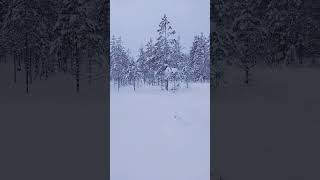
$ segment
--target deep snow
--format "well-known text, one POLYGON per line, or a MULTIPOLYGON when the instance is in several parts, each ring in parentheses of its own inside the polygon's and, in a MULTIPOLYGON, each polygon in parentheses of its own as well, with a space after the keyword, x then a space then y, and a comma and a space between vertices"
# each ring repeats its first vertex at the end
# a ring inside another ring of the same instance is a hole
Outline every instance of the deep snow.
POLYGON ((224 179, 237 180, 279 180, 290 179, 294 180, 303 179, 319 179, 320 146, 318 142, 320 137, 320 87, 319 82, 320 72, 318 68, 302 68, 264 69, 256 67, 252 75, 252 84, 248 87, 239 84, 244 77, 244 72, 237 72, 233 69, 233 74, 227 78, 229 84, 225 87, 216 89, 213 93, 214 104, 214 110, 212 114, 214 121, 214 145, 215 173, 221 175, 224 179))
POLYGON ((210 86, 206 83, 199 83, 190 85, 189 89, 183 88, 175 92, 168 92, 161 90, 158 86, 150 87, 140 87, 134 92, 132 87, 120 88, 119 93, 115 88, 111 88, 110 105, 110 113, 111 133, 110 142, 111 170, 110 175, 112 180, 208 180, 210 174, 209 170, 210 166, 210 86))
POLYGON ((107 97, 105 80, 100 80, 93 83, 89 88, 86 81, 81 81, 79 95, 75 90, 75 82, 73 77, 61 74, 52 75, 49 80, 35 80, 30 87, 30 94, 26 95, 23 72, 18 72, 18 81, 15 85, 13 79, 12 64, 8 64, 0 63, 0 124, 1 160, 2 170, 0 175, 0 179, 21 179, 22 176, 27 179, 101 179, 105 178, 105 162, 106 152, 108 151, 106 131, 107 115, 107 97))

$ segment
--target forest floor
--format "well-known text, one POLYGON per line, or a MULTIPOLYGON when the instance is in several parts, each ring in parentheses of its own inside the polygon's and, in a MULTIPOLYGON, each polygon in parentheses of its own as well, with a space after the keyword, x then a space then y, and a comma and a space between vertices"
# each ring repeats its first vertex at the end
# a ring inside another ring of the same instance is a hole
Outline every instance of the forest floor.
POLYGON ((255 68, 252 75, 252 84, 247 87, 240 84, 244 77, 244 72, 234 71, 227 79, 230 85, 216 89, 213 94, 214 102, 214 112, 212 113, 214 121, 214 133, 215 161, 216 173, 228 180, 281 180, 288 179, 292 180, 305 179, 320 179, 320 175, 318 170, 320 159, 320 146, 319 142, 320 136, 320 70, 316 68, 293 68, 275 70, 255 68), (230 84, 230 79, 237 83, 230 84))
POLYGON ((210 85, 207 83, 199 83, 197 84, 190 84, 190 88, 182 88, 175 92, 161 90, 159 86, 143 87, 139 87, 134 92, 132 87, 120 88, 119 93, 115 87, 111 87, 110 107, 111 123, 111 140, 110 144, 111 152, 111 180, 120 180, 124 179, 133 180, 194 180, 209 180, 210 151, 210 85))

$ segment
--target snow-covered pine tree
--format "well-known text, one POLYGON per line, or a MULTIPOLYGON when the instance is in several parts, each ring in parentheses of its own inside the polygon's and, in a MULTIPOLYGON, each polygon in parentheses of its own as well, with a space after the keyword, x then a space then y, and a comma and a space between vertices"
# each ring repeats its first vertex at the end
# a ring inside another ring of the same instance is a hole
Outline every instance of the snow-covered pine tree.
POLYGON ((34 72, 33 79, 39 78, 42 79, 43 77, 48 78, 48 72, 51 58, 50 57, 50 51, 51 43, 54 39, 54 33, 53 28, 57 20, 58 16, 58 7, 59 1, 47 0, 41 0, 39 5, 42 18, 42 20, 39 27, 41 27, 41 31, 43 31, 40 38, 41 40, 37 46, 36 45, 33 53, 34 57, 34 72))
POLYGON ((170 57, 171 61, 170 60, 169 66, 175 68, 179 68, 179 64, 181 63, 183 56, 182 50, 183 48, 180 42, 181 40, 180 41, 180 36, 178 36, 176 40, 172 42, 172 48, 170 57))
POLYGON ((137 83, 140 78, 142 77, 142 73, 138 71, 138 66, 137 62, 135 62, 133 58, 130 58, 130 60, 127 72, 127 78, 128 82, 130 82, 129 84, 133 85, 134 92, 136 89, 137 83))
POLYGON ((268 36, 267 41, 269 45, 267 49, 270 49, 269 56, 269 62, 277 62, 278 65, 281 62, 286 62, 286 64, 290 64, 295 63, 303 64, 303 56, 313 54, 307 51, 313 49, 315 44, 312 41, 312 34, 315 34, 317 27, 316 23, 310 13, 312 5, 306 0, 288 1, 279 1, 271 0, 268 4, 266 14, 264 18, 266 21, 266 27, 268 30, 268 36))
POLYGON ((147 59, 146 53, 143 47, 142 46, 139 50, 139 56, 136 63, 136 67, 138 72, 142 75, 143 83, 145 84, 147 79, 149 68, 146 63, 147 59))
POLYGON ((114 60, 115 62, 116 50, 116 38, 113 34, 112 37, 110 41, 110 81, 115 81, 114 77, 115 71, 114 73, 115 68, 113 67, 115 67, 115 63, 114 60))
POLYGON ((146 48, 145 53, 146 57, 145 68, 147 69, 147 73, 146 78, 147 76, 148 84, 156 85, 155 84, 155 80, 156 82, 155 75, 155 71, 156 73, 158 66, 157 68, 155 53, 155 47, 152 39, 150 39, 147 43, 145 47, 146 48))
POLYGON ((257 63, 257 58, 261 57, 259 53, 263 52, 263 48, 261 48, 263 45, 264 34, 260 19, 256 18, 253 11, 252 7, 250 7, 250 1, 247 0, 240 3, 240 13, 238 17, 233 21, 232 29, 235 39, 237 53, 239 57, 237 64, 240 68, 244 70, 245 74, 245 81, 244 79, 245 84, 249 84, 249 77, 251 70, 257 63))
POLYGON ((7 46, 4 44, 6 44, 3 26, 4 24, 5 15, 7 14, 9 1, 7 0, 0 0, 0 61, 1 63, 2 59, 6 59, 5 57, 7 54, 7 46))
POLYGON ((213 51, 212 49, 213 56, 212 63, 213 69, 212 67, 213 85, 214 87, 218 87, 224 80, 224 74, 225 62, 226 54, 224 49, 218 46, 214 46, 213 51))
POLYGON ((99 29, 97 20, 95 20, 95 16, 93 14, 94 10, 94 1, 91 2, 82 0, 63 0, 61 8, 60 15, 56 24, 55 29, 59 34, 56 39, 54 44, 58 54, 61 57, 59 63, 65 67, 64 70, 68 71, 75 76, 76 84, 76 91, 79 92, 80 88, 80 79, 84 79, 88 77, 81 69, 81 65, 87 65, 89 73, 89 82, 92 78, 91 70, 92 64, 92 60, 93 56, 98 57, 96 54, 103 54, 104 50, 98 47, 105 45, 106 38, 102 34, 99 29), (70 66, 67 65, 67 60, 70 60, 70 66), (90 63, 84 63, 86 59, 90 63), (85 49, 88 51, 81 51, 81 49, 85 49))
MULTIPOLYGON (((8 50, 10 50, 9 54, 13 55, 13 57, 17 57, 17 55, 22 55, 24 60, 25 81, 26 85, 26 93, 29 93, 29 86, 32 82, 32 72, 35 64, 39 64, 35 60, 35 55, 40 56, 45 44, 47 44, 46 38, 46 28, 44 24, 45 19, 43 17, 41 4, 39 0, 32 0, 28 1, 24 0, 12 0, 8 5, 8 10, 4 18, 2 29, 2 34, 4 35, 8 50)), ((14 70, 15 74, 14 77, 16 82, 16 58, 14 58, 14 70)))
POLYGON ((192 76, 191 68, 190 63, 190 59, 188 55, 186 54, 183 55, 183 60, 180 66, 181 70, 180 71, 181 76, 180 76, 182 81, 183 80, 184 80, 188 89, 189 86, 189 81, 191 80, 192 76))
POLYGON ((232 61, 235 48, 232 37, 232 33, 230 33, 230 20, 232 20, 235 18, 229 18, 232 16, 230 8, 232 8, 230 2, 223 0, 218 0, 212 2, 211 16, 213 27, 210 34, 211 38, 210 37, 211 44, 210 42, 210 47, 212 54, 210 54, 211 68, 211 76, 213 81, 212 85, 215 87, 224 82, 224 76, 227 63, 232 64, 232 61))
POLYGON ((202 81, 209 80, 210 78, 210 65, 209 67, 210 61, 210 47, 209 40, 202 32, 201 34, 194 37, 194 39, 190 52, 190 62, 189 64, 191 68, 192 80, 195 81, 202 81))
POLYGON ((161 81, 161 85, 162 87, 162 82, 165 81, 165 89, 169 91, 169 80, 168 78, 164 79, 164 73, 167 67, 171 67, 170 66, 173 62, 173 61, 170 57, 172 50, 172 45, 176 40, 172 37, 175 33, 175 32, 171 26, 169 21, 166 15, 164 15, 159 25, 159 29, 156 31, 160 34, 159 35, 155 44, 155 57, 157 69, 156 73, 156 77, 161 81))
POLYGON ((119 90, 121 85, 125 83, 124 81, 125 81, 130 61, 128 51, 127 52, 122 44, 122 41, 120 37, 116 39, 113 36, 111 43, 110 55, 111 55, 111 64, 110 70, 111 74, 110 74, 112 79, 117 82, 118 86, 118 90, 119 90))
POLYGON ((107 48, 107 42, 109 37, 107 34, 108 29, 106 21, 108 14, 107 12, 108 4, 107 0, 96 0, 91 2, 91 4, 87 3, 84 7, 84 11, 87 15, 87 21, 84 25, 83 31, 81 33, 83 38, 83 42, 80 48, 87 50, 82 53, 82 58, 87 61, 87 76, 89 84, 94 80, 105 79, 107 70, 108 70, 107 65, 106 57, 108 57, 107 48))
POLYGON ((180 41, 180 37, 179 35, 177 39, 173 44, 171 57, 172 61, 170 67, 178 69, 177 70, 177 72, 172 76, 172 80, 174 83, 175 89, 176 89, 180 86, 179 83, 183 78, 182 74, 182 70, 184 66, 185 56, 182 51, 183 48, 182 47, 180 41))

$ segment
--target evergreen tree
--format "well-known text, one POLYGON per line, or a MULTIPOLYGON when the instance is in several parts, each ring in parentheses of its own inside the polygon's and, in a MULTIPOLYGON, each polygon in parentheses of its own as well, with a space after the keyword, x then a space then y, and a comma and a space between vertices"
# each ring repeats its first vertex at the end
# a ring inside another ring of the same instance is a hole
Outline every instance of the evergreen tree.
MULTIPOLYGON (((38 63, 35 57, 40 56, 41 51, 46 47, 44 45, 48 44, 46 41, 46 27, 44 24, 45 18, 44 20, 43 15, 41 9, 41 5, 39 0, 33 0, 29 1, 23 0, 12 0, 8 5, 9 10, 8 10, 6 15, 5 15, 2 28, 2 32, 5 38, 7 45, 10 50, 9 54, 11 54, 15 57, 19 54, 23 55, 24 63, 23 61, 25 74, 26 93, 29 93, 29 87, 32 82, 32 77, 33 65, 38 63)), ((14 66, 15 78, 16 82, 16 66, 14 66)), ((16 58, 14 58, 14 65, 16 65, 16 58)))
POLYGON ((195 36, 190 52, 190 63, 192 76, 192 80, 194 81, 205 80, 209 80, 210 78, 210 54, 209 39, 205 37, 203 33, 199 35, 195 36))
POLYGON ((263 52, 262 44, 264 36, 260 20, 254 16, 252 8, 249 8, 249 1, 244 1, 241 5, 245 6, 241 9, 241 14, 235 19, 233 24, 232 29, 235 39, 236 47, 236 51, 239 58, 237 62, 237 65, 244 70, 245 74, 245 83, 248 84, 249 82, 249 75, 251 68, 257 64, 257 59, 263 56, 259 54, 263 52))
POLYGON ((153 86, 155 83, 155 75, 158 68, 157 66, 155 54, 155 47, 153 42, 151 38, 147 43, 146 45, 146 49, 145 53, 146 57, 145 67, 147 70, 147 75, 146 75, 150 85, 150 82, 153 86))
POLYGON ((132 57, 129 63, 127 74, 127 79, 133 86, 134 91, 136 90, 136 86, 139 78, 141 78, 141 74, 138 69, 137 63, 133 60, 133 59, 132 57))
POLYGON ((104 46, 106 38, 101 32, 101 27, 99 28, 100 23, 96 20, 94 20, 95 17, 92 10, 95 7, 93 1, 92 2, 80 0, 64 0, 62 4, 60 15, 55 27, 56 31, 58 31, 58 35, 55 43, 59 58, 59 66, 65 71, 67 71, 74 75, 76 80, 76 91, 79 92, 80 88, 80 79, 84 79, 88 76, 81 69, 81 65, 87 67, 89 76, 89 83, 92 79, 92 70, 93 56, 96 60, 101 54, 104 54, 105 50, 104 48, 98 48, 104 46), (81 49, 86 49, 86 51, 81 51, 81 49), (88 63, 85 63, 85 60, 88 60, 88 63), (69 61, 69 68, 68 65, 68 59, 69 61))
POLYGON ((139 73, 141 73, 143 80, 144 84, 146 83, 147 75, 148 77, 148 72, 149 68, 146 63, 147 59, 146 53, 144 49, 142 48, 140 48, 139 51, 139 57, 138 57, 136 65, 137 71, 139 71, 139 73))
POLYGON ((130 59, 128 52, 128 50, 127 52, 122 44, 122 41, 120 37, 117 39, 116 39, 113 37, 111 45, 110 56, 111 54, 111 67, 110 72, 111 70, 111 76, 114 81, 117 81, 119 91, 120 85, 126 83, 123 81, 125 81, 127 74, 128 71, 127 71, 129 67, 130 59))
POLYGON ((175 34, 175 32, 172 28, 168 19, 166 15, 165 14, 159 25, 159 29, 156 31, 160 34, 159 35, 155 44, 155 57, 157 69, 156 73, 156 77, 161 81, 161 86, 163 81, 165 81, 165 89, 168 90, 169 83, 169 79, 168 78, 164 79, 164 72, 168 66, 169 67, 174 63, 172 57, 171 59, 172 47, 173 43, 177 40, 171 37, 175 34))

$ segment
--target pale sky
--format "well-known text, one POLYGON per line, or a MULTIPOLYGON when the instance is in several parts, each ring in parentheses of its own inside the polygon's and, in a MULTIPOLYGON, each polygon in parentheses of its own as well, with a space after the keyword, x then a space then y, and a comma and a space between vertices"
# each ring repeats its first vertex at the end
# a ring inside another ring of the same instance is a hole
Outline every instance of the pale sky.
POLYGON ((115 35, 116 37, 121 36, 126 48, 129 48, 132 54, 136 58, 138 54, 138 50, 143 44, 144 46, 151 37, 154 41, 157 36, 157 29, 163 15, 166 14, 172 27, 176 31, 176 35, 180 35, 182 45, 185 49, 183 50, 188 52, 191 46, 194 36, 202 32, 207 36, 209 36, 210 28, 210 0, 111 0, 110 5, 110 15, 111 21, 110 25, 111 35, 115 35))

